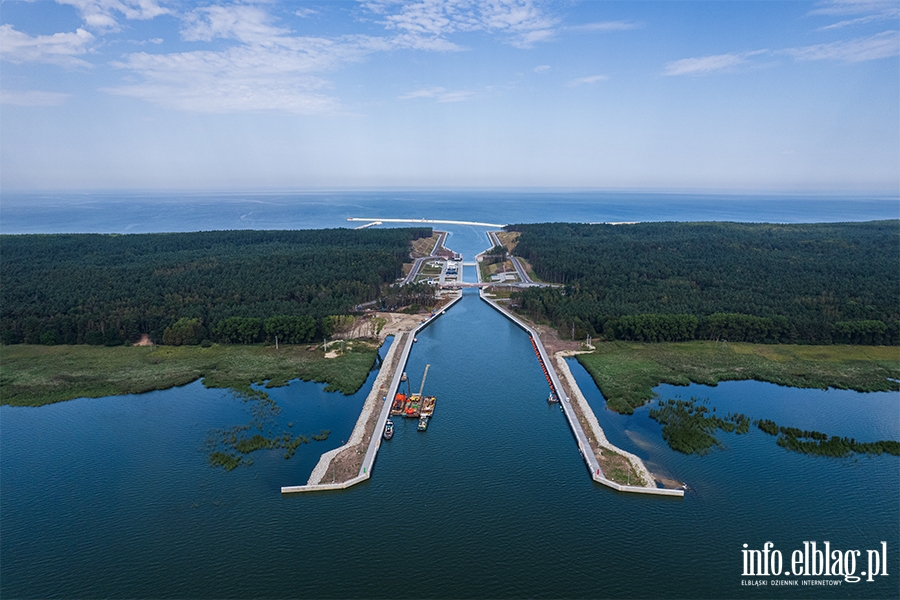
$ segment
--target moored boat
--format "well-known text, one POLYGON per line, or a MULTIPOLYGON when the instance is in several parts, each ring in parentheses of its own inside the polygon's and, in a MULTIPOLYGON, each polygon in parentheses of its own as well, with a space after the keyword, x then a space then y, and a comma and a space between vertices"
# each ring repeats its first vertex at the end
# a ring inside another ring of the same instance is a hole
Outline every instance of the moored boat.
POLYGON ((430 418, 426 415, 422 415, 419 420, 417 427, 418 432, 419 431, 426 431, 429 419, 430 418))
POLYGON ((383 436, 385 440, 389 440, 392 438, 394 431, 394 425, 392 420, 388 419, 386 422, 385 427, 383 432, 383 436))
POLYGON ((413 395, 410 399, 404 412, 403 415, 408 418, 419 418, 420 414, 420 399, 418 395, 413 395))
POLYGON ((433 416, 436 400, 435 396, 425 396, 421 399, 420 406, 420 415, 433 416))
POLYGON ((395 416, 403 413, 406 407, 408 399, 407 395, 401 392, 396 394, 391 407, 390 414, 395 416))

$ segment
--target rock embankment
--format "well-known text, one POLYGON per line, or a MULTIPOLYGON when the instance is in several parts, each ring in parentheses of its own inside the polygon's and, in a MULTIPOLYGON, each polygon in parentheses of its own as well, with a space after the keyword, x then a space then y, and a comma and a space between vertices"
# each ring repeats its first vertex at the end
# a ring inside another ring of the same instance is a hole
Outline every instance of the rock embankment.
POLYGON ((366 450, 374 432, 375 425, 382 407, 392 377, 397 368, 401 352, 409 333, 401 333, 396 335, 370 392, 367 397, 359 417, 348 441, 343 445, 323 454, 308 480, 307 485, 316 485, 322 483, 341 483, 358 475, 366 450))
POLYGON ((588 438, 605 474, 609 477, 611 473, 606 473, 608 467, 613 460, 606 460, 614 457, 604 456, 604 451, 623 457, 628 461, 632 470, 641 480, 639 484, 633 481, 627 482, 631 485, 640 485, 644 487, 655 487, 654 480, 656 479, 648 470, 641 459, 635 455, 611 444, 606 437, 591 407, 583 395, 565 359, 578 353, 573 351, 565 351, 555 353, 556 366, 569 397, 572 400, 582 424, 587 426, 589 433, 588 438))

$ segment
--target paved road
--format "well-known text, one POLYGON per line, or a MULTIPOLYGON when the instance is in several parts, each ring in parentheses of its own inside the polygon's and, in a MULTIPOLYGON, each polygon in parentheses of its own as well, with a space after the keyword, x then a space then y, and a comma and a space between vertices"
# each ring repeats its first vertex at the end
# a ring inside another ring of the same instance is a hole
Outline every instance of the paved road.
POLYGON ((441 236, 433 249, 431 254, 428 256, 416 259, 410 272, 404 280, 401 285, 405 285, 413 282, 420 269, 423 262, 437 258, 437 253, 443 246, 446 240, 447 234, 446 232, 441 232, 441 236))
MULTIPOLYGON (((522 283, 539 285, 534 282, 528 275, 518 259, 511 254, 508 255, 517 273, 519 278, 522 283)), ((501 245, 500 240, 494 232, 488 232, 488 234, 491 239, 493 245, 496 246, 501 245)))

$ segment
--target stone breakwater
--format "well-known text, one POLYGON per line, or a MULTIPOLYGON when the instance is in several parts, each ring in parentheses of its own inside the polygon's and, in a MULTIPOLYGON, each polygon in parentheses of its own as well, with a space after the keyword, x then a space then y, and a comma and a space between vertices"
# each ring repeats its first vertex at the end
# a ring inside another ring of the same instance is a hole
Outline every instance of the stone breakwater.
POLYGON ((635 455, 611 444, 608 440, 593 411, 576 382, 574 377, 565 359, 579 353, 574 351, 557 352, 555 356, 558 370, 562 375, 572 397, 588 425, 601 453, 603 449, 613 452, 625 457, 629 462, 632 468, 642 480, 643 487, 655 487, 653 483, 655 478, 649 471, 641 459, 635 455))
MULTIPOLYGON (((323 454, 308 479, 307 485, 317 485, 321 483, 331 465, 332 461, 340 454, 345 451, 355 452, 356 447, 362 444, 365 438, 372 435, 366 436, 367 429, 374 429, 374 424, 369 427, 371 421, 377 420, 390 379, 396 369, 395 364, 409 333, 397 335, 383 362, 383 366, 380 370, 367 397, 359 417, 348 441, 343 445, 323 454)), ((362 463, 362 452, 356 452, 359 456, 358 464, 362 463)))
POLYGON ((684 491, 680 489, 665 489, 655 487, 654 479, 639 458, 611 445, 606 438, 587 401, 571 403, 571 398, 583 397, 563 358, 557 357, 557 362, 561 361, 570 378, 561 380, 548 356, 537 331, 505 307, 487 297, 482 288, 479 295, 483 300, 526 331, 530 335, 543 364, 550 384, 555 391, 583 458, 594 481, 618 491, 666 496, 684 496, 684 491), (624 484, 609 479, 603 468, 609 469, 610 475, 622 480, 622 474, 613 472, 628 464, 628 471, 633 470, 638 481, 630 482, 630 474, 626 471, 624 484), (588 435, 584 429, 585 424, 589 426, 593 436, 588 435), (606 454, 604 454, 600 439, 605 443, 606 454))

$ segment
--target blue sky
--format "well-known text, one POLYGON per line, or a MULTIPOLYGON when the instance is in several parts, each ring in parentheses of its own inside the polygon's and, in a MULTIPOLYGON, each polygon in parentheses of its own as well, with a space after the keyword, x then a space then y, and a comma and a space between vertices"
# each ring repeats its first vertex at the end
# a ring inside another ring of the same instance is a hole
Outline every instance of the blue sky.
POLYGON ((122 189, 567 188, 687 190, 889 192, 900 191, 900 2, 887 0, 626 2, 511 0, 376 0, 309 2, 196 2, 156 0, 4 0, 0 7, 0 191, 122 189))

